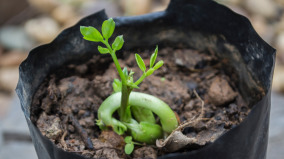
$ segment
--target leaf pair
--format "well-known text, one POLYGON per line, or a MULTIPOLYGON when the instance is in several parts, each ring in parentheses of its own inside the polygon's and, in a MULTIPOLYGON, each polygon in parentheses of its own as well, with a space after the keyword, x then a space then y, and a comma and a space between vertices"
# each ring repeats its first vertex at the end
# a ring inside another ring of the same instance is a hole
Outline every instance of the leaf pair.
POLYGON ((83 38, 89 41, 100 42, 102 42, 104 39, 105 38, 106 40, 110 38, 114 31, 115 27, 115 23, 112 18, 109 19, 104 21, 102 25, 102 31, 103 37, 101 34, 96 28, 89 26, 90 27, 80 26, 80 31, 83 36, 84 36, 83 38))
MULTIPOLYGON (((112 49, 116 51, 121 49, 124 43, 123 37, 121 34, 119 37, 118 35, 112 45, 112 49)), ((107 48, 103 48, 105 47, 98 46, 98 50, 101 54, 105 54, 110 53, 110 50, 107 48)))
POLYGON ((132 140, 132 137, 130 136, 126 136, 128 137, 124 137, 126 138, 124 139, 126 144, 125 147, 125 153, 129 155, 130 154, 131 154, 134 149, 134 144, 132 140))
POLYGON ((121 35, 116 37, 113 43, 112 44, 111 48, 109 48, 108 40, 112 35, 114 31, 115 27, 115 23, 111 17, 110 19, 106 20, 103 22, 101 30, 102 30, 102 35, 96 28, 89 26, 90 27, 80 26, 80 31, 83 36, 85 37, 82 37, 86 40, 96 42, 101 42, 105 44, 106 44, 107 48, 101 47, 103 46, 98 46, 98 49, 101 54, 104 54, 111 53, 113 49, 114 51, 114 52, 121 49, 124 43, 123 36, 121 35))
POLYGON ((158 69, 162 66, 164 62, 162 60, 160 61, 154 66, 157 56, 158 50, 158 46, 156 46, 156 48, 154 52, 151 56, 150 61, 150 69, 146 72, 144 71, 146 71, 146 67, 144 62, 140 55, 139 54, 135 54, 135 58, 137 63, 139 67, 147 76, 151 75, 154 71, 158 69))

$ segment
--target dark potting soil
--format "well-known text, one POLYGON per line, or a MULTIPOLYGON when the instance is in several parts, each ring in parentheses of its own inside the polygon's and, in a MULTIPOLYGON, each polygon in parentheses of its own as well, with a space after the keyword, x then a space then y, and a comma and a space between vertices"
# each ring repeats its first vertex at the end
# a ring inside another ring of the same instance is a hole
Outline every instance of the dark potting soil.
MULTIPOLYGON (((124 153, 124 138, 110 130, 101 132, 95 124, 97 117, 97 110, 104 99, 108 97, 112 92, 112 83, 114 78, 119 78, 115 67, 110 56, 106 55, 96 55, 86 63, 81 65, 69 65, 65 68, 60 69, 45 80, 34 96, 31 111, 31 119, 37 126, 41 132, 59 147, 67 151, 74 152, 92 158, 155 158, 166 153, 163 149, 159 149, 154 145, 136 146, 134 151, 130 156, 124 153)), ((250 109, 241 96, 236 87, 237 78, 233 73, 228 76, 224 73, 222 64, 216 60, 215 56, 189 49, 178 49, 166 48, 159 51, 157 61, 164 60, 164 66, 148 77, 144 80, 139 89, 133 90, 150 94, 159 98, 168 104, 178 115, 181 123, 193 119, 191 126, 184 128, 182 132, 188 137, 198 139, 186 147, 187 151, 201 148, 214 141, 223 134, 240 123, 247 115, 250 109), (202 103, 193 92, 195 90, 205 103, 201 120, 194 122, 194 118, 201 114, 202 107, 202 103)), ((134 55, 127 52, 119 53, 125 60, 118 60, 122 67, 127 66, 129 70, 133 70, 135 73, 134 77, 138 78, 142 73, 137 66, 134 55)), ((149 66, 150 51, 143 51, 141 55, 145 62, 146 66, 149 66)))

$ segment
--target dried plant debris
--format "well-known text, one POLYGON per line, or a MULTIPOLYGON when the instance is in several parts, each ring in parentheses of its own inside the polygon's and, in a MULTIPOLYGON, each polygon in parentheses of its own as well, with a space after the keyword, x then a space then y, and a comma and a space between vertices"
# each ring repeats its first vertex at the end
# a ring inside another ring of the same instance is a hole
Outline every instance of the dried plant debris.
POLYGON ((195 89, 194 91, 193 91, 195 95, 200 101, 201 102, 200 113, 191 119, 184 122, 177 127, 165 140, 161 139, 156 141, 157 148, 158 147, 164 149, 164 151, 169 152, 173 152, 181 149, 190 144, 194 144, 205 145, 206 143, 206 141, 201 142, 199 141, 194 137, 189 137, 185 136, 182 132, 183 129, 187 127, 194 126, 201 120, 204 115, 204 102, 197 93, 195 89))
MULTIPOLYGON (((32 120, 37 126, 43 135, 47 136, 55 145, 67 151, 74 152, 90 158, 156 158, 161 155, 171 152, 182 151, 200 148, 214 141, 223 134, 240 123, 248 114, 250 109, 244 101, 236 88, 237 78, 231 79, 223 73, 221 64, 216 62, 215 58, 204 53, 188 49, 178 49, 166 48, 160 50, 158 60, 163 60, 165 64, 151 76, 142 83, 139 90, 158 97, 171 106, 171 107, 177 114, 180 120, 181 124, 167 139, 157 141, 157 145, 146 145, 136 146, 132 154, 127 156, 124 152, 124 147, 125 143, 122 136, 118 135, 112 131, 102 131, 94 124, 97 117, 97 111, 101 103, 108 95, 112 93, 112 79, 118 77, 117 73, 113 71, 114 65, 109 63, 109 58, 99 59, 96 56, 83 66, 69 66, 50 76, 40 87, 34 97, 33 104, 31 108, 32 120), (69 118, 66 123, 66 119, 71 113, 90 139, 94 149, 89 149, 74 124, 69 118), (188 54, 197 61, 192 61, 184 54, 188 54), (101 69, 97 72, 92 71, 94 69, 101 69), (62 71, 67 72, 62 77, 62 71), (175 61, 179 59, 182 61, 175 61)), ((139 75, 137 68, 134 55, 124 51, 123 56, 125 60, 121 60, 120 64, 137 73, 136 79, 139 75)), ((141 55, 148 67, 150 59, 144 59, 151 54, 145 51, 141 55)))

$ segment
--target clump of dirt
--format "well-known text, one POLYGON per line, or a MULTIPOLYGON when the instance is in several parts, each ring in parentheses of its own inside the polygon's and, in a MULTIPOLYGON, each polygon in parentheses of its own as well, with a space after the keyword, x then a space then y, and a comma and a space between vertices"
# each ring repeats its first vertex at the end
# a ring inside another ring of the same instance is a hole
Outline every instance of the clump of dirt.
MULTIPOLYGON (((78 66, 70 65, 49 76, 40 87, 34 97, 31 109, 31 119, 36 124, 40 131, 56 145, 66 151, 75 152, 90 158, 155 158, 168 152, 164 149, 160 149, 154 145, 136 146, 134 152, 130 155, 124 154, 124 138, 111 131, 100 131, 95 124, 97 117, 97 111, 102 101, 112 93, 112 83, 114 78, 118 78, 117 71, 110 57, 96 55, 93 59, 84 64, 78 66)), ((219 64, 215 56, 189 49, 178 49, 166 48, 159 51, 159 55, 157 61, 162 59, 165 63, 163 67, 150 76, 140 85, 140 89, 136 90, 156 96, 166 102, 178 115, 182 123, 191 120, 202 114, 202 119, 189 126, 182 129, 181 135, 194 139, 191 143, 186 145, 187 151, 201 148, 211 142, 215 141, 217 138, 237 125, 248 115, 250 109, 236 88, 237 79, 234 75, 227 76, 222 69, 222 64, 219 64), (201 109, 202 103, 193 92, 195 90, 205 103, 201 109)), ((134 56, 135 55, 125 51, 122 56, 125 60, 118 60, 122 67, 126 66, 135 73, 136 80, 142 73, 137 66, 134 56)), ((144 51, 141 55, 145 62, 146 66, 149 66, 149 59, 152 52, 144 51)))

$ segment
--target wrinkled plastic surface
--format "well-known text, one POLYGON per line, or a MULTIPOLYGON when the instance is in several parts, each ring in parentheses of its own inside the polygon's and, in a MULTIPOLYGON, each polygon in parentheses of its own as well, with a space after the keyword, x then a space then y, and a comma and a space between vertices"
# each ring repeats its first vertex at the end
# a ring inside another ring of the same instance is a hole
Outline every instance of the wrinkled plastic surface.
MULTIPOLYGON (((158 43, 159 47, 170 46, 181 46, 201 50, 210 50, 217 53, 220 60, 227 60, 228 71, 234 71, 238 74, 239 82, 238 87, 245 99, 250 103, 253 108, 248 116, 242 123, 231 130, 212 143, 201 149, 184 153, 172 153, 159 158, 167 158, 218 159, 262 159, 266 158, 266 152, 268 136, 268 128, 270 107, 271 85, 273 71, 275 58, 275 50, 262 40, 253 29, 249 21, 244 17, 233 12, 229 9, 210 0, 173 0, 166 11, 133 17, 122 17, 114 18, 116 25, 116 35, 123 34, 126 42, 123 50, 133 50, 137 48, 154 48, 158 43)), ((74 26, 63 31, 55 40, 48 44, 40 46, 32 50, 27 58, 20 66, 20 77, 16 91, 20 99, 22 109, 26 118, 37 154, 40 159, 63 159, 67 158, 78 159, 83 159, 84 157, 74 153, 66 152, 58 148, 48 139, 41 134, 39 130, 30 120, 30 109, 32 98, 39 86, 47 75, 64 65, 71 63, 81 63, 92 57, 95 51, 98 55, 97 48, 97 44, 84 40, 81 35, 79 29, 80 25, 89 26, 100 27, 103 21, 109 17, 102 11, 85 18, 80 21, 74 26)))

